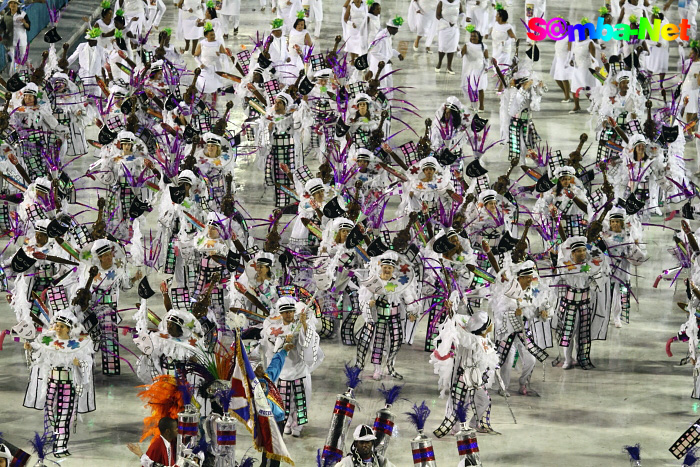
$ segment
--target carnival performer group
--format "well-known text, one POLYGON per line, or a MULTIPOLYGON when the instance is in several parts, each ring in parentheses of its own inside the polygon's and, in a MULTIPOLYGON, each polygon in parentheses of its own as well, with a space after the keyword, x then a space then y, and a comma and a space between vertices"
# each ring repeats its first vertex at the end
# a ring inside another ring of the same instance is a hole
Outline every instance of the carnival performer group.
MULTIPOLYGON (((38 444, 47 443, 54 458, 70 456, 69 441, 80 417, 99 409, 94 402, 108 378, 132 378, 147 409, 142 441, 151 437, 149 449, 130 444, 142 465, 250 465, 248 447, 236 442, 236 427, 250 430, 263 466, 312 464, 292 457, 286 446, 320 423, 311 416, 310 401, 333 412, 328 438, 319 449, 319 466, 392 466, 386 450, 393 430, 391 407, 403 384, 414 379, 406 348, 415 344, 435 375, 420 375, 446 403, 433 437, 457 436, 460 465, 480 465, 477 436, 500 434, 491 423, 492 395, 537 397, 547 389, 533 377, 539 361, 560 371, 606 370, 596 359, 596 343, 632 321, 639 280, 635 268, 649 259, 644 234, 664 223, 671 251, 655 284, 685 280, 689 300, 677 339, 686 342, 694 371, 693 398, 700 398, 698 230, 690 228, 700 211, 690 160, 700 137, 696 130, 700 80, 700 42, 679 40, 680 68, 669 63, 669 45, 647 40, 607 43, 583 35, 569 46, 556 44, 550 75, 578 114, 590 101, 588 132, 548 142, 536 129, 541 103, 552 96, 539 72, 540 49, 515 28, 512 16, 546 16, 546 1, 528 2, 524 13, 491 1, 410 0, 406 17, 384 13, 378 0, 347 0, 342 7, 342 28, 332 44, 319 45, 325 5, 319 0, 257 2, 180 0, 177 28, 164 27, 165 2, 103 1, 99 19, 88 27, 84 42, 70 55, 54 27, 43 37, 49 48, 39 64, 27 59, 26 27, 15 0, 10 1, 15 40, 0 119, 0 284, 9 301, 1 310, 16 323, 8 333, 24 346, 7 346, 5 352, 25 352, 29 371, 24 406, 44 411, 44 427, 36 427, 38 444), (407 29, 416 34, 411 53, 437 52, 434 72, 449 77, 462 62, 461 78, 454 77, 454 95, 420 110, 410 102, 415 91, 395 85, 410 55, 407 29), (350 423, 357 400, 353 389, 362 378, 391 383, 374 426, 350 423), (344 365, 348 381, 334 405, 313 395, 318 367, 344 365), (255 8, 269 23, 256 32, 240 22, 241 8, 255 8), (264 188, 264 198, 239 195, 253 171, 264 188), (484 108, 497 102, 498 122, 485 119, 484 108), (494 174, 495 160, 509 170, 494 174)), ((590 14, 638 27, 640 19, 696 18, 697 1, 651 6, 647 0, 621 0, 590 14)), ((416 404, 410 417, 419 433, 411 442, 415 459, 433 451, 425 404, 416 404)), ((0 461, 26 455, 7 432, 0 445, 0 461)), ((61 16, 48 5, 53 20, 61 16)))

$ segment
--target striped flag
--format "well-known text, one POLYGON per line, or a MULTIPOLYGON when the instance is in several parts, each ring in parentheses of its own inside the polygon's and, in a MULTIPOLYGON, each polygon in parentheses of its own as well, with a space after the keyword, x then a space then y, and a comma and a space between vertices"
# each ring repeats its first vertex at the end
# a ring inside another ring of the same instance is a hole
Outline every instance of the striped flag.
POLYGON ((247 356, 245 349, 241 342, 238 331, 235 331, 235 340, 232 346, 235 352, 235 365, 232 377, 233 394, 230 405, 230 413, 242 423, 253 436, 255 448, 259 451, 265 452, 268 459, 281 461, 294 466, 276 423, 268 400, 263 388, 255 375, 247 356))

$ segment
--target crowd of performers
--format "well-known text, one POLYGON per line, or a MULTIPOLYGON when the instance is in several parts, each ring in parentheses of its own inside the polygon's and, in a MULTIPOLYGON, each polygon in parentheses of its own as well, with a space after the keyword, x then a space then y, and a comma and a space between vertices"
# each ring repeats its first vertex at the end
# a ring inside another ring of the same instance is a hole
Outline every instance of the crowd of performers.
MULTIPOLYGON (((356 402, 353 393, 361 374, 378 381, 400 382, 409 364, 400 357, 403 345, 419 346, 433 366, 445 410, 434 437, 457 436, 461 465, 480 465, 475 434, 498 434, 490 422, 492 392, 538 397, 531 378, 538 361, 566 370, 595 368, 594 342, 628 322, 637 284, 635 267, 648 259, 643 235, 663 217, 674 234, 676 267, 663 271, 658 280, 676 281, 687 268, 688 318, 676 339, 688 341, 696 382, 693 397, 700 397, 697 308, 700 304, 698 242, 687 221, 700 214, 695 187, 684 161, 687 142, 696 141, 700 43, 681 44, 681 73, 667 78, 668 49, 631 42, 600 54, 600 45, 584 37, 556 55, 552 74, 566 95, 590 96, 590 132, 560 149, 542 140, 534 124, 546 86, 533 68, 540 51, 530 43, 522 56, 505 8, 487 2, 469 2, 465 12, 458 1, 410 2, 409 23, 428 43, 438 35, 439 71, 445 54, 449 73, 463 22, 468 21, 461 96, 440 103, 417 141, 397 142, 408 114, 419 115, 407 90, 393 87, 393 65, 404 59, 393 40, 404 19, 379 20, 380 3, 348 0, 343 7, 343 31, 330 51, 314 47, 307 21, 321 34, 322 1, 272 3, 276 18, 251 47, 233 54, 224 41, 238 32, 240 1, 207 2, 179 1, 179 37, 186 49, 175 49, 168 27, 154 33, 166 6, 139 2, 103 3, 101 17, 71 57, 53 28, 45 37, 50 46, 40 65, 17 53, 0 117, 0 226, 9 240, 3 250, 0 280, 17 323, 10 335, 23 343, 30 377, 23 405, 44 412, 44 426, 35 444, 49 443, 54 457, 69 456, 69 438, 81 414, 96 410, 94 372, 113 378, 132 371, 143 384, 141 395, 152 414, 145 421, 144 437, 153 436, 149 450, 130 445, 144 465, 233 465, 250 461, 236 458, 236 422, 252 431, 264 466, 291 462, 283 436, 300 437, 308 423, 314 371, 323 363, 325 346, 347 346, 355 358, 345 363, 349 389, 338 395, 326 445, 318 447, 320 464, 392 466, 385 456, 393 428, 392 406, 401 386, 388 387, 374 426, 357 425, 349 453, 344 443, 356 402), (237 198, 236 167, 243 164, 264 172, 269 217, 254 217, 237 198), (500 136, 492 135, 489 121, 479 116, 488 80, 500 91, 500 136), (489 173, 481 156, 501 152, 509 162, 507 173, 489 173), (121 293, 136 288, 141 303, 131 308, 121 293), (192 53, 198 65, 193 71, 185 65, 185 53, 192 53), (494 40, 491 62, 481 37, 494 40), (517 383, 510 383, 513 368, 522 368, 517 383)), ((424 430, 429 409, 416 403, 410 416, 419 433, 411 443, 417 465, 435 465, 431 442, 424 430)), ((664 14, 638 0, 627 0, 618 15, 626 22, 664 14)), ((8 443, 0 448, 0 460, 21 457, 25 452, 8 443)), ((544 15, 544 0, 530 6, 525 15, 544 15)))

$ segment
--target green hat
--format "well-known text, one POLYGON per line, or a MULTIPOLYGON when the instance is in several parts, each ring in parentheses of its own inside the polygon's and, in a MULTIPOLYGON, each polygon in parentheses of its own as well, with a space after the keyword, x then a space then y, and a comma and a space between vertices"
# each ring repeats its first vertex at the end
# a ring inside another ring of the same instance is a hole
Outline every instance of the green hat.
POLYGON ((397 15, 396 17, 391 20, 390 21, 388 24, 389 26, 397 28, 400 28, 403 23, 404 23, 404 19, 401 17, 397 15))
POLYGON ((123 32, 120 30, 116 29, 114 35, 115 38, 118 39, 123 38, 123 32))
POLYGON ((629 18, 630 23, 637 23, 638 17, 635 15, 631 15, 629 18))
POLYGON ((590 22, 588 18, 586 17, 582 17, 580 21, 580 24, 583 25, 588 24, 590 22))
POLYGON ((468 24, 466 27, 466 31, 470 33, 475 31, 476 29, 474 25, 472 24, 468 24))
POLYGON ((208 33, 209 31, 213 31, 214 29, 214 28, 211 22, 206 22, 204 26, 204 33, 208 33))
POLYGON ((607 7, 601 7, 598 11, 599 15, 604 16, 608 14, 609 13, 609 9, 608 11, 607 7))
POLYGON ((164 32, 169 36, 173 35, 172 34, 172 28, 167 27, 163 29, 163 33, 164 32))
POLYGON ((284 21, 280 18, 276 18, 271 22, 272 30, 277 30, 282 29, 284 21))
POLYGON ((101 36, 102 32, 100 28, 99 27, 95 27, 87 31, 87 36, 91 39, 95 39, 101 36))
POLYGON ((103 9, 110 9, 111 7, 111 2, 108 0, 103 0, 100 5, 103 9))
POLYGON ((501 3, 496 3, 494 7, 497 10, 503 10, 504 8, 503 4, 501 3))
POLYGON ((306 15, 305 11, 303 10, 299 10, 296 14, 297 19, 305 19, 306 15))
POLYGON ((116 16, 124 16, 124 11, 123 9, 119 9, 115 12, 116 16))

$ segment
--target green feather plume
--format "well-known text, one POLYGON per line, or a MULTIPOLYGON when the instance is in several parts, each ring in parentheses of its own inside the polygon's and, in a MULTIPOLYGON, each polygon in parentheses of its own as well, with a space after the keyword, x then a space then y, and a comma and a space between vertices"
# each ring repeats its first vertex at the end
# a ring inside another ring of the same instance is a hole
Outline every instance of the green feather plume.
POLYGON ((404 23, 404 19, 401 17, 397 15, 392 21, 392 23, 395 27, 399 27, 404 23))
POLYGON ((91 39, 95 39, 101 36, 102 34, 102 32, 100 28, 98 27, 97 27, 90 29, 88 32, 88 34, 91 39))

